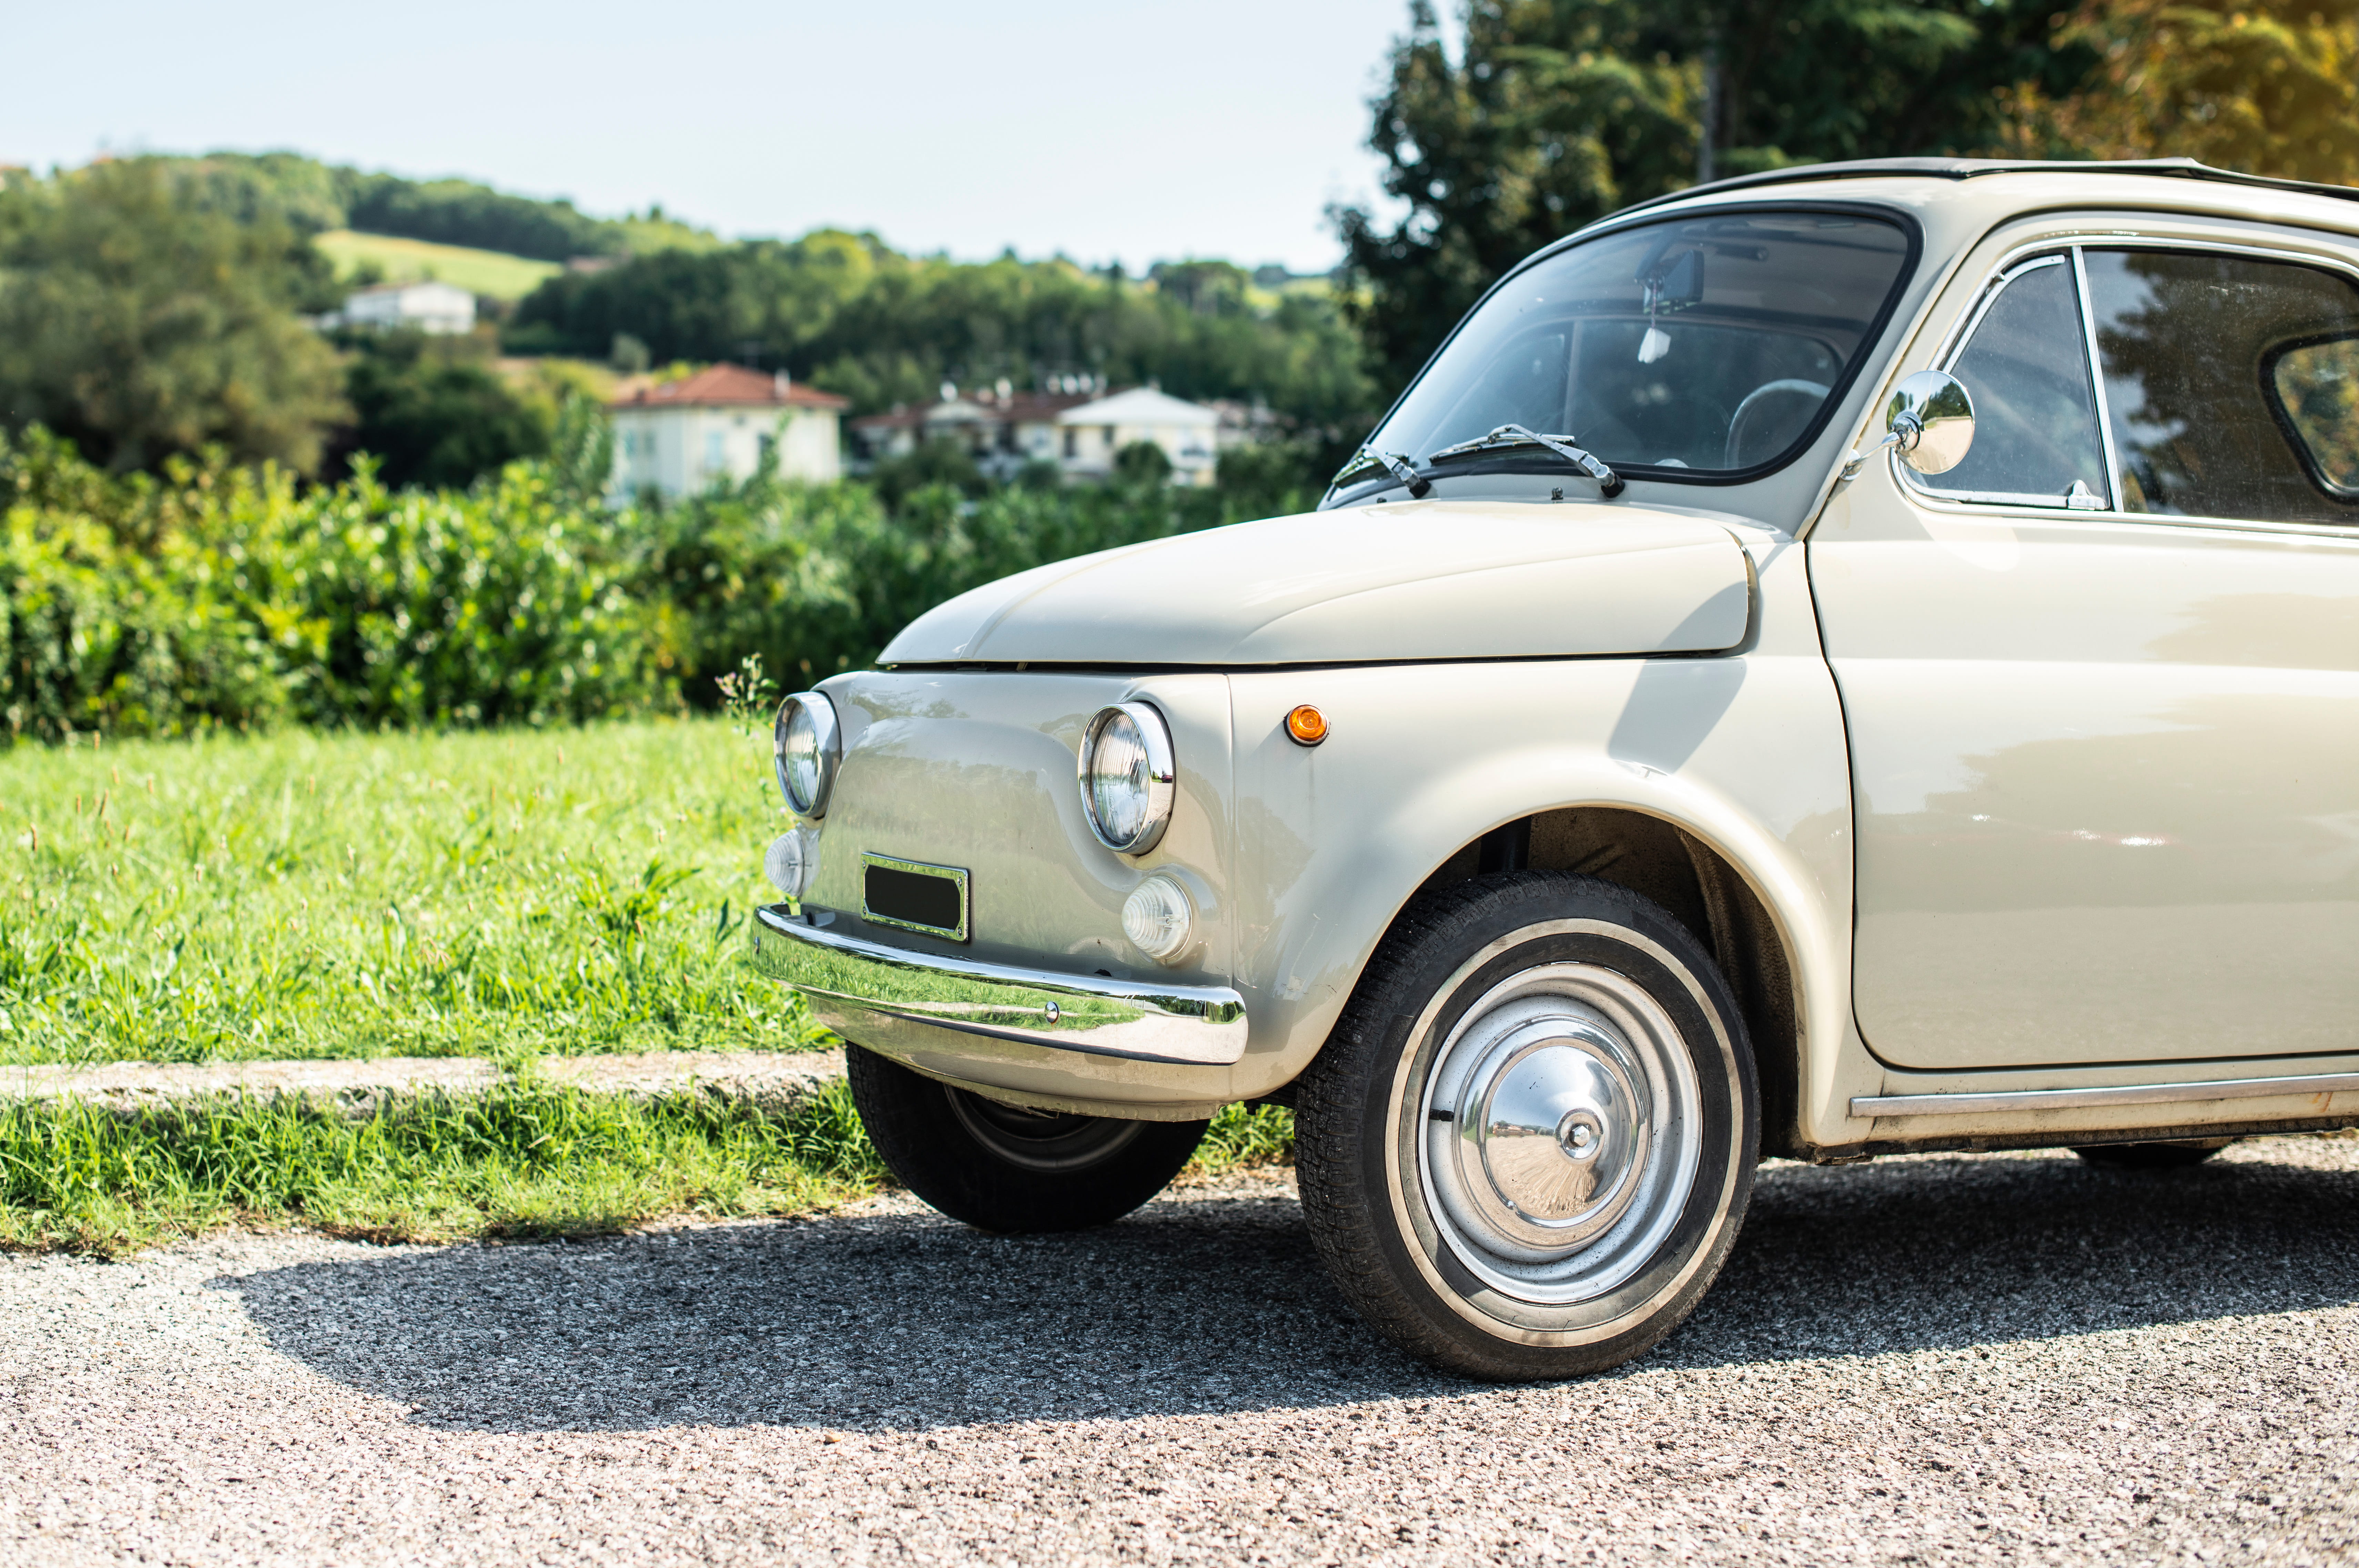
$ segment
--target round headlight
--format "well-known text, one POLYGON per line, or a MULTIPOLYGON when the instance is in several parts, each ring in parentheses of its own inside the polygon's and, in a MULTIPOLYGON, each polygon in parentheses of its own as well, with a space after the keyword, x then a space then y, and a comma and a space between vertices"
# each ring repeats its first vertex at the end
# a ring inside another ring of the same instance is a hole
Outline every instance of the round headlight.
POLYGON ((1158 711, 1144 702, 1131 702, 1102 709, 1090 722, 1080 752, 1080 782, 1085 814, 1096 837, 1108 847, 1123 853, 1142 854, 1155 847, 1169 822, 1174 795, 1175 765, 1169 734, 1158 711))
POLYGON ((777 779, 788 807, 799 816, 822 816, 837 765, 840 751, 837 716, 828 697, 814 691, 790 695, 781 705, 774 728, 774 745, 777 779))
POLYGON ((1189 946, 1192 916, 1190 900, 1177 880, 1159 873, 1144 881, 1127 897, 1121 912, 1125 935, 1146 955, 1159 962, 1169 962, 1189 946))

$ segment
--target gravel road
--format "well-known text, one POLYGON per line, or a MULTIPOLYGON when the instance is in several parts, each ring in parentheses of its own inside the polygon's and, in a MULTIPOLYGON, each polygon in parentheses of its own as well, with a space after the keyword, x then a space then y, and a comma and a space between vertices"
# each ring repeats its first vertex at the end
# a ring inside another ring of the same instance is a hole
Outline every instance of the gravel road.
POLYGON ((1769 1166, 1734 1260, 1696 1316, 1660 1350, 1612 1376, 1538 1388, 1473 1387, 1408 1364, 1362 1328, 1319 1274, 1286 1180, 1268 1176, 1173 1194, 1116 1227, 1060 1238, 986 1238, 893 1200, 816 1220, 673 1229, 582 1244, 379 1249, 297 1235, 223 1238, 111 1265, 54 1258, 0 1259, 0 1563, 1305 1561, 1893 1563, 2321 1562, 2359 1553, 2359 1141, 2288 1139, 2240 1145, 2206 1168, 2153 1177, 2093 1173, 2066 1155, 1927 1156, 1837 1171, 1769 1166))

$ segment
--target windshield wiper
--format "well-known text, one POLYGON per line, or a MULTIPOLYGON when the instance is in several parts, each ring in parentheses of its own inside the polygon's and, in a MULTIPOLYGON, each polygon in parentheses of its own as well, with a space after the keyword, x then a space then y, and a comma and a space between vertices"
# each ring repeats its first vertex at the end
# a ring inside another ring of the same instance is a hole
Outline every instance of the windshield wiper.
POLYGON ((1430 465, 1452 457, 1466 455, 1495 448, 1537 444, 1567 460, 1600 484, 1600 495, 1609 499, 1622 492, 1626 485, 1605 462, 1571 443, 1571 438, 1538 434, 1516 424, 1498 426, 1484 436, 1434 451, 1428 460, 1430 465))
POLYGON ((1381 451, 1370 446, 1363 446, 1337 472, 1331 481, 1331 486, 1341 485, 1347 477, 1369 467, 1381 467, 1407 487, 1412 499, 1421 499, 1432 491, 1431 481, 1418 473, 1410 460, 1406 456, 1381 451))

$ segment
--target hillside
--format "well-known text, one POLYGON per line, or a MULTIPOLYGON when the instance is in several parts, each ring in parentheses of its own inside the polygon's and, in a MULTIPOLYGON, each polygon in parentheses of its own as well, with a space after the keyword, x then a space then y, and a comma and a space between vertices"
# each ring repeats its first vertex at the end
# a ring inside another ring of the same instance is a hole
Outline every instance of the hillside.
POLYGON ((387 283, 432 278, 455 285, 480 296, 509 301, 522 298, 545 279, 564 270, 560 265, 485 250, 338 228, 315 235, 313 244, 331 260, 339 280, 348 280, 364 266, 374 265, 387 283))

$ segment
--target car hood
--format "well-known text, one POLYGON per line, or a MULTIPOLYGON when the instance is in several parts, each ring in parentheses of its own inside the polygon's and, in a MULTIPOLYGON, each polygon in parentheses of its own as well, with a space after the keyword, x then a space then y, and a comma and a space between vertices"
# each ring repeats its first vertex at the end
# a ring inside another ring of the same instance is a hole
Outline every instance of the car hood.
POLYGON ((883 664, 1015 663, 1215 666, 1720 652, 1743 643, 1752 619, 1752 576, 1747 557, 1727 527, 1694 514, 1590 503, 1472 503, 1434 500, 1294 515, 1177 535, 1035 568, 959 596, 919 617, 884 650, 883 664))

